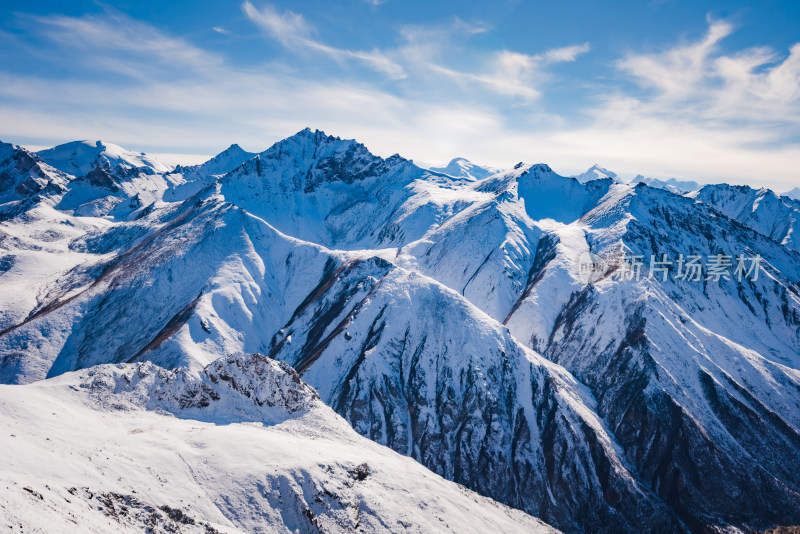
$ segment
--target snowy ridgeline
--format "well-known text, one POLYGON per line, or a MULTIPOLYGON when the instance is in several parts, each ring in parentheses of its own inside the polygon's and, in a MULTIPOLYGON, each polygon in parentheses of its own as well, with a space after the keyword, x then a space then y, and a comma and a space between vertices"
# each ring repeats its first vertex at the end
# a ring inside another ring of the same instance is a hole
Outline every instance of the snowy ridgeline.
MULTIPOLYGON (((328 405, 357 433, 393 450, 444 477, 569 532, 622 532, 754 528, 800 524, 800 257, 796 240, 800 203, 767 190, 640 179, 622 184, 614 173, 596 166, 577 178, 561 177, 545 164, 517 165, 506 171, 481 168, 459 157, 444 168, 425 170, 398 156, 379 159, 358 143, 305 130, 256 155, 234 145, 202 166, 165 168, 151 158, 102 143, 74 143, 36 154, 5 144, 0 151, 0 382, 21 384, 6 401, 50 393, 92 398, 85 420, 102 417, 97 402, 128 407, 115 420, 134 415, 205 429, 208 435, 244 428, 261 436, 302 424, 328 405), (759 278, 650 276, 648 264, 636 278, 609 271, 587 284, 580 271, 582 257, 596 257, 609 266, 626 257, 716 257, 721 255, 762 258, 759 278), (220 355, 258 352, 291 365, 319 393, 319 400, 293 414, 262 401, 284 390, 235 374, 247 373, 220 355), (58 384, 89 381, 90 372, 120 391, 112 396, 58 384), (136 379, 140 362, 152 362, 172 372, 144 366, 148 378, 136 379), (228 372, 240 389, 211 379, 228 372), (123 370, 95 366, 111 363, 127 365, 123 370)), ((243 528, 242 517, 258 517, 252 502, 230 516, 215 485, 206 504, 190 511, 170 499, 136 497, 141 506, 176 508, 198 522, 243 528)), ((293 513, 308 505, 321 518, 304 480, 326 480, 324 471, 259 480, 267 495, 292 487, 293 513)), ((366 478, 387 489, 382 502, 405 506, 409 485, 388 472, 366 478)), ((329 456, 319 464, 339 466, 329 480, 349 480, 360 459, 344 462, 329 456)), ((450 511, 437 525, 485 524, 465 513, 450 511)), ((521 518, 494 504, 471 508, 485 520, 500 510, 513 522, 521 518)), ((387 530, 401 530, 389 510, 369 505, 387 530)), ((304 466, 315 457, 311 437, 292 460, 304 466)), ((270 509, 286 525, 304 525, 281 504, 270 509)), ((31 425, 48 423, 52 409, 29 412, 31 425)), ((330 440, 357 440, 338 417, 345 433, 329 432, 330 440)), ((14 481, 49 499, 47 492, 20 477, 14 481)), ((124 500, 139 482, 112 490, 124 500)), ((217 473, 236 472, 237 464, 219 464, 217 473)), ((186 486, 200 492, 212 475, 186 486)), ((25 489, 11 493, 18 499, 33 495, 25 489)), ((111 492, 85 483, 95 495, 111 492)), ((360 438, 372 451, 389 451, 360 438)), ((168 447, 194 447, 178 440, 168 447)))

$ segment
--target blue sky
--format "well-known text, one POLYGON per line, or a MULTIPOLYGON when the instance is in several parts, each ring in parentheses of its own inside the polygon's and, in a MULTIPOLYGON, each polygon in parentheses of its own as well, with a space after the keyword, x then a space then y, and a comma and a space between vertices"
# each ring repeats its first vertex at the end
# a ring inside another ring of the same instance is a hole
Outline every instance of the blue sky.
POLYGON ((255 152, 307 126, 360 141, 384 157, 397 152, 423 164, 441 163, 457 155, 502 168, 520 161, 548 163, 561 174, 580 172, 596 162, 630 178, 636 174, 770 186, 781 191, 800 185, 800 5, 797 1, 713 2, 658 0, 639 2, 564 1, 560 2, 433 2, 398 0, 365 0, 286 2, 189 0, 164 3, 135 2, 41 1, 28 5, 4 1, 0 30, 0 140, 44 147, 74 139, 103 139, 139 151, 211 156, 234 142, 255 152))

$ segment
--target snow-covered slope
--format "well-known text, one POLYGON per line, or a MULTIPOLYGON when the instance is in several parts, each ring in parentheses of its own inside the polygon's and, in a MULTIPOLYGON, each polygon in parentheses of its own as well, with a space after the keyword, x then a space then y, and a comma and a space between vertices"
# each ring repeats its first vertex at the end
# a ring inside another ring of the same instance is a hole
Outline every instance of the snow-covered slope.
POLYGON ((595 164, 586 171, 580 174, 571 176, 580 182, 585 183, 593 180, 609 178, 618 182, 618 178, 617 174, 607 169, 595 164))
POLYGON ((96 367, 29 386, 0 386, 0 447, 0 483, 3 487, 0 503, 0 522, 22 532, 195 532, 199 533, 356 532, 485 532, 494 528, 504 532, 556 532, 536 519, 479 496, 422 468, 419 464, 357 435, 347 424, 330 410, 290 367, 259 355, 228 357, 213 363, 197 375, 181 370, 167 371, 149 363, 96 367))
POLYGON ((424 273, 440 279, 496 318, 503 316, 491 295, 502 282, 520 297, 505 320, 516 337, 577 374, 601 400, 600 413, 612 428, 632 433, 621 441, 627 456, 690 525, 722 521, 736 522, 761 513, 775 521, 798 521, 790 512, 798 504, 798 482, 791 473, 798 469, 798 428, 800 400, 797 396, 800 319, 798 256, 690 201, 646 187, 614 186, 595 195, 578 191, 569 181, 532 167, 517 189, 532 222, 523 217, 483 216, 490 211, 511 213, 504 204, 515 205, 513 189, 497 188, 498 198, 471 221, 454 224, 474 210, 466 210, 436 231, 446 234, 446 260, 426 243, 424 273), (680 254, 759 254, 768 259, 772 275, 752 285, 727 284, 722 291, 713 291, 707 283, 663 289, 611 283, 599 294, 589 290, 577 274, 580 254, 591 251, 617 257, 621 246, 632 247, 647 260, 666 251, 675 259, 680 254), (688 443, 680 448, 698 464, 673 461, 671 471, 660 472, 647 464, 674 454, 676 443, 667 438, 656 453, 639 441, 651 420, 651 436, 677 432, 704 437, 706 452, 688 443), (663 478, 668 475, 720 481, 719 493, 764 491, 769 498, 711 500, 683 489, 679 495, 663 478), (748 424, 760 427, 758 440, 751 439, 732 415, 737 409, 723 413, 719 399, 746 395, 755 414, 748 424), (467 291, 453 272, 473 273, 477 265, 484 280, 482 295, 467 291), (703 381, 717 375, 710 363, 733 381, 712 394, 703 381), (628 351, 632 339, 645 347, 646 360, 632 365, 628 351), (541 230, 531 238, 513 239, 525 226, 541 230), (768 458, 773 450, 784 450, 783 465, 773 464, 768 458), (520 258, 498 253, 517 241, 514 250, 525 252, 520 258), (481 243, 488 255, 472 253, 473 240, 481 243), (622 405, 640 416, 623 420, 622 405), (485 231, 495 222, 503 221, 502 232, 485 231), (750 365, 736 364, 745 354, 754 359, 750 365), (673 415, 663 411, 668 405, 683 407, 673 415), (693 506, 715 511, 704 516, 692 510, 693 506), (697 355, 689 361, 673 356, 688 352, 697 355), (688 333, 683 325, 693 324, 700 330, 688 333), (492 262, 492 253, 504 258, 503 262, 492 262), (471 257, 475 266, 461 270, 458 265, 468 265, 471 257), (553 204, 565 214, 550 214, 553 204), (658 389, 641 388, 656 381, 658 389), (574 342, 565 332, 582 337, 574 342), (649 371, 651 358, 659 362, 649 371), (542 217, 555 219, 546 225, 542 217))
POLYGON ((557 219, 565 223, 577 220, 597 202, 609 188, 612 180, 599 180, 584 184, 558 175, 545 165, 538 164, 530 166, 523 165, 459 191, 467 206, 444 222, 428 231, 422 238, 401 248, 396 261, 408 268, 422 272, 463 295, 496 320, 503 321, 512 310, 528 284, 537 249, 546 228, 557 219))
POLYGON ((568 374, 517 343, 507 330, 451 291, 419 275, 395 268, 383 260, 372 259, 345 264, 319 283, 325 293, 314 292, 273 340, 271 353, 295 366, 311 384, 318 386, 322 399, 342 414, 360 433, 418 460, 440 474, 528 512, 569 532, 587 531, 603 524, 608 531, 632 531, 642 522, 664 531, 679 528, 671 513, 637 482, 618 455, 607 429, 592 413, 594 399, 568 374))
POLYGON ((787 192, 782 195, 791 198, 789 199, 796 200, 800 200, 800 187, 796 187, 787 192))
POLYGON ((213 196, 204 202, 202 197, 165 210, 157 210, 141 219, 71 241, 71 251, 92 254, 95 262, 86 262, 52 282, 25 320, 0 335, 0 353, 4 354, 0 367, 3 382, 27 382, 100 363, 133 361, 148 353, 148 358, 166 367, 185 365, 195 368, 206 365, 219 354, 240 351, 264 351, 269 338, 318 281, 327 262, 332 259, 315 246, 286 238, 257 218, 213 196))
POLYGON ((501 171, 490 167, 477 165, 464 158, 456 157, 451 160, 445 167, 432 167, 428 170, 457 178, 464 178, 472 180, 481 180, 501 171))

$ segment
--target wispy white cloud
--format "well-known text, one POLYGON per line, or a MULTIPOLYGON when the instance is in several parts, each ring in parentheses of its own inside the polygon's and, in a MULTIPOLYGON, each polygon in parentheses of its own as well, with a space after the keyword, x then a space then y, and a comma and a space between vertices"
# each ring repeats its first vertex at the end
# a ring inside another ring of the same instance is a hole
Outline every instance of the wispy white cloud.
POLYGON ((550 76, 545 67, 550 64, 575 61, 582 54, 590 50, 589 43, 553 49, 548 50, 541 54, 532 55, 506 50, 495 52, 489 57, 483 72, 463 72, 434 63, 429 63, 429 68, 439 73, 461 82, 477 82, 497 94, 520 98, 527 101, 534 101, 541 96, 540 85, 549 80, 550 76))
POLYGON ((312 29, 302 15, 289 11, 279 13, 271 4, 265 4, 258 10, 251 2, 245 1, 242 5, 242 9, 248 18, 267 34, 288 47, 307 44, 312 29))
MULTIPOLYGON (((222 57, 190 44, 184 40, 167 35, 150 25, 119 14, 109 13, 103 16, 70 17, 66 16, 48 16, 32 17, 38 31, 66 52, 82 51, 83 54, 72 54, 71 58, 87 63, 108 57, 115 57, 117 65, 110 63, 104 66, 110 69, 117 69, 130 73, 130 69, 140 69, 144 71, 164 65, 171 65, 184 69, 203 70, 222 62, 222 57), (95 51, 103 51, 105 54, 96 54, 95 51)), ((52 49, 48 49, 48 53, 52 53, 52 49)))
POLYGON ((428 66, 434 71, 459 82, 476 82, 498 94, 532 100, 537 99, 541 93, 533 85, 533 80, 536 69, 538 63, 534 57, 524 54, 507 51, 502 51, 495 54, 491 60, 489 72, 482 73, 462 72, 432 63, 428 66))
POLYGON ((742 120, 754 123, 800 123, 800 44, 793 45, 788 56, 781 60, 778 52, 766 47, 753 47, 730 54, 721 53, 720 43, 735 30, 733 25, 725 21, 710 22, 706 35, 696 42, 684 44, 653 54, 631 54, 617 63, 618 69, 632 76, 641 87, 655 92, 638 98, 641 109, 649 113, 676 114, 709 121, 742 120))
POLYGON ((552 49, 547 51, 542 55, 542 59, 547 63, 551 63, 572 62, 576 61, 579 56, 588 52, 591 50, 590 44, 587 42, 580 45, 575 45, 552 49))
POLYGON ((403 25, 399 31, 403 43, 396 49, 395 54, 408 70, 416 70, 416 75, 429 72, 431 63, 438 64, 446 62, 445 56, 460 54, 464 51, 465 43, 474 36, 486 33, 491 30, 490 26, 482 22, 469 22, 456 17, 444 23, 403 25))
POLYGON ((696 85, 710 73, 708 61, 720 41, 732 33, 734 27, 728 22, 720 21, 711 24, 706 36, 699 42, 678 46, 656 54, 631 54, 617 62, 617 67, 635 77, 641 85, 658 89, 663 97, 678 98, 692 93, 696 85))
POLYGON ((268 4, 263 5, 260 10, 247 0, 241 6, 247 17, 269 36, 277 40, 285 46, 294 49, 303 48, 321 52, 337 59, 355 59, 362 62, 374 70, 384 74, 393 79, 402 79, 406 77, 404 69, 376 48, 370 51, 350 50, 330 46, 311 38, 313 28, 302 15, 289 11, 279 13, 275 8, 268 4))
POLYGON ((231 31, 221 27, 217 26, 216 26, 211 29, 216 32, 223 35, 228 35, 232 33, 231 31))
POLYGON ((563 143, 585 146, 587 151, 610 165, 616 160, 622 169, 636 167, 655 174, 754 184, 765 178, 770 186, 780 182, 784 188, 797 179, 797 169, 792 160, 800 161, 800 146, 797 142, 797 126, 800 122, 800 44, 795 44, 785 57, 767 47, 753 47, 731 53, 723 51, 722 41, 734 32, 734 26, 726 21, 710 21, 705 36, 695 41, 683 42, 654 53, 630 53, 616 63, 617 69, 636 83, 639 91, 608 90, 601 94, 599 104, 584 111, 593 119, 582 127, 571 129, 568 136, 553 136, 563 143))

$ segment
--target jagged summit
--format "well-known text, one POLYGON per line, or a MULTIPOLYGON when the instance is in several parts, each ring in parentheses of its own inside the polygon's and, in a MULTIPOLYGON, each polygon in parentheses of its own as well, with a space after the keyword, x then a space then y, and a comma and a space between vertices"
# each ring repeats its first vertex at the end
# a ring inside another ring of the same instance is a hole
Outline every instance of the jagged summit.
POLYGON ((46 164, 35 154, 18 145, 0 142, 0 221, 15 214, 20 209, 37 204, 42 195, 63 193, 69 181, 69 176, 46 164))
MULTIPOLYGON (((363 144, 353 139, 346 139, 326 134, 322 131, 306 128, 297 133, 276 143, 247 162, 243 168, 237 170, 237 176, 250 175, 271 176, 289 190, 301 189, 308 194, 324 184, 338 183, 351 184, 387 175, 394 175, 401 173, 421 175, 422 171, 410 161, 396 154, 385 159, 375 155, 363 144)), ((232 176, 226 183, 230 183, 236 179, 232 176)))
POLYGON ((48 149, 43 150, 36 153, 41 159, 53 167, 75 176, 83 176, 98 167, 107 170, 122 165, 130 167, 147 167, 158 173, 168 172, 171 168, 153 156, 140 152, 132 152, 112 143, 105 142, 101 140, 93 141, 83 140, 70 142, 48 149))
POLYGON ((411 163, 397 154, 385 159, 376 156, 363 144, 354 139, 343 139, 338 136, 329 135, 320 130, 312 130, 307 127, 293 135, 279 141, 258 155, 263 159, 274 159, 289 158, 298 163, 308 163, 332 157, 338 154, 338 158, 349 157, 357 157, 366 160, 376 160, 411 163))

